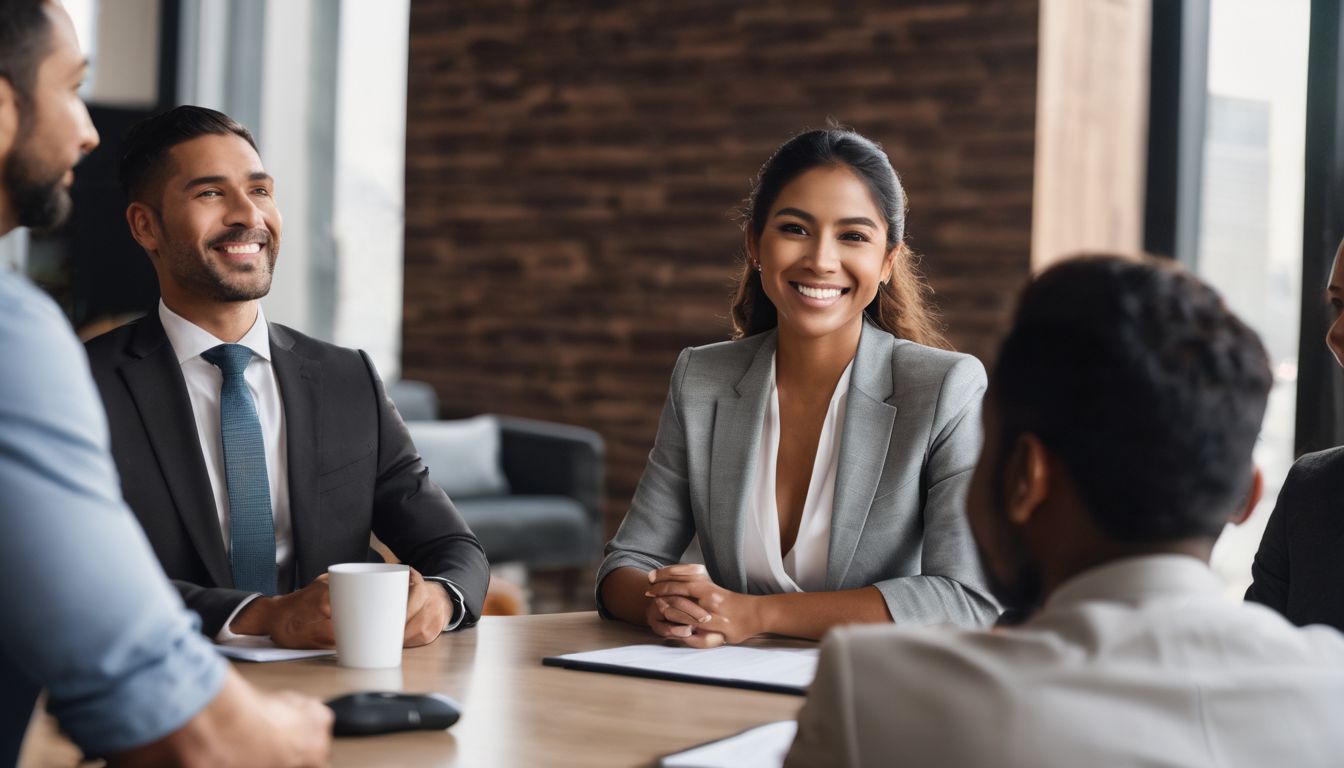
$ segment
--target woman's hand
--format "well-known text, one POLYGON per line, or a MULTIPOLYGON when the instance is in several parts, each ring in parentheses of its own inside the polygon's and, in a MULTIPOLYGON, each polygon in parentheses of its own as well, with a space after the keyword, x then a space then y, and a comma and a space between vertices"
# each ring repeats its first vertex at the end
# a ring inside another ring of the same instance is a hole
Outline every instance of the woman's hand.
POLYGON ((715 647, 724 643, 736 644, 763 632, 758 609, 758 598, 733 592, 712 583, 703 565, 684 564, 649 571, 651 585, 645 595, 653 599, 649 611, 650 625, 662 636, 680 639, 693 647, 715 647), (659 624, 670 628, 664 635, 654 623, 655 614, 659 624))
MULTIPOLYGON (((652 630, 661 637, 681 640, 694 647, 712 647, 723 644, 722 637, 716 639, 703 635, 696 637, 695 629, 710 618, 710 614, 691 600, 683 597, 650 599, 646 612, 646 620, 652 630)), ((649 571, 647 575, 650 583, 657 583, 659 579, 709 580, 703 565, 690 564, 685 565, 675 565, 649 571)), ((654 597, 646 592, 644 597, 654 597)))

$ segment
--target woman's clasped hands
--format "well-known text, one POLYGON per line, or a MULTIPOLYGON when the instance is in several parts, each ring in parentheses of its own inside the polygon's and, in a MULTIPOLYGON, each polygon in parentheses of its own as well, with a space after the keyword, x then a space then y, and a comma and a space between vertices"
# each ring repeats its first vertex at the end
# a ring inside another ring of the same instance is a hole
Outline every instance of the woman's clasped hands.
POLYGON ((758 606, 760 598, 728 590, 712 582, 703 564, 678 564, 648 571, 650 586, 644 595, 650 599, 646 614, 647 623, 661 637, 680 640, 690 647, 709 648, 739 643, 762 632, 758 606))

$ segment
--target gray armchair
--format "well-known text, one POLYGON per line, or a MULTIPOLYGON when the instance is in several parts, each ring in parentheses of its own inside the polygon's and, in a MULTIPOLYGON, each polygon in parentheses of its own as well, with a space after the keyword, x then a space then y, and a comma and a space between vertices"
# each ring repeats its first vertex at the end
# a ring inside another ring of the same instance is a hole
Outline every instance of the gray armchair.
MULTIPOLYGON (((518 562, 530 567, 587 568, 599 558, 603 541, 601 513, 604 478, 604 440, 595 432, 585 428, 508 416, 487 416, 458 421, 405 420, 431 478, 443 486, 480 541, 491 563, 518 562)), ((436 414, 438 404, 426 400, 434 391, 420 382, 398 382, 387 389, 403 416, 436 414)))
POLYGON ((506 496, 468 497, 454 501, 480 540, 492 562, 519 562, 542 567, 590 565, 600 554, 602 546, 602 501, 604 445, 598 433, 583 428, 529 419, 497 416, 500 430, 500 463, 510 491, 506 496))

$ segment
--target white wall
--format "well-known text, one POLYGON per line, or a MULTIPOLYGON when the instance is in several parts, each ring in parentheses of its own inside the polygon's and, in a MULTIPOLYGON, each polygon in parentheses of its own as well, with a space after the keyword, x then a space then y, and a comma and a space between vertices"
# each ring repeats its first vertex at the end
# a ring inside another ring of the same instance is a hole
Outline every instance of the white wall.
POLYGON ((256 136, 266 168, 276 180, 276 199, 284 221, 282 246, 270 295, 264 302, 268 319, 308 332, 314 332, 311 293, 321 287, 314 284, 310 274, 312 260, 309 216, 310 200, 308 121, 310 69, 313 42, 309 33, 312 8, 310 3, 283 0, 266 4, 263 70, 261 80, 260 119, 261 129, 256 136))
POLYGON ((407 36, 409 20, 409 0, 343 0, 340 29, 334 222, 337 260, 337 287, 333 333, 337 343, 367 349, 385 379, 399 376, 404 253, 403 246, 407 36))
POLYGON ((7 270, 19 272, 23 271, 27 261, 28 243, 29 234, 27 229, 21 227, 13 230, 8 234, 0 237, 0 270, 7 270))
POLYGON ((92 80, 86 94, 88 100, 105 106, 144 107, 153 105, 158 102, 160 0, 117 0, 116 4, 102 3, 97 4, 95 38, 93 48, 92 80))
POLYGON ((342 345, 367 349, 385 379, 395 379, 399 371, 402 289, 406 56, 410 0, 340 0, 338 32, 333 40, 323 23, 333 6, 326 0, 184 0, 179 101, 219 109, 247 123, 256 134, 264 163, 276 180, 277 198, 284 221, 283 244, 271 293, 264 303, 268 318, 342 345), (260 72, 251 71, 256 62, 238 59, 260 33, 260 72), (326 91, 334 80, 335 95, 326 91))

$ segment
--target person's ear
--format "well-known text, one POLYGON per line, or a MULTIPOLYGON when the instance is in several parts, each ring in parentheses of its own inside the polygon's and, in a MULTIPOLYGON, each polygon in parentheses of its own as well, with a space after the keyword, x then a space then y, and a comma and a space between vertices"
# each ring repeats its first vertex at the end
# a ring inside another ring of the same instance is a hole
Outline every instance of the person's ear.
POLYGON ((884 257, 880 277, 880 283, 884 285, 888 283, 891 279, 899 256, 903 253, 906 245, 902 242, 888 250, 884 257))
POLYGON ((158 227, 157 218, 153 211, 146 205, 140 202, 132 202, 127 208, 125 213, 130 232, 138 244, 152 256, 157 256, 161 237, 158 227))
POLYGON ((760 266, 758 242, 756 236, 749 225, 744 232, 744 247, 748 262, 748 266, 754 270, 759 270, 760 266))
POLYGON ((1258 466, 1253 466, 1253 471, 1250 488, 1243 504, 1232 517, 1230 521, 1233 525, 1239 525, 1245 522, 1251 515, 1261 499, 1263 494, 1263 476, 1258 466))
POLYGON ((1049 494, 1050 474, 1050 463, 1048 451, 1038 437, 1030 433, 1024 433, 1015 440, 1006 465, 1004 496, 1009 522, 1018 525, 1025 525, 1039 506, 1045 501, 1049 494))
POLYGON ((17 100, 17 94, 8 77, 0 76, 0 162, 7 159, 17 140, 19 125, 19 106, 17 100))

